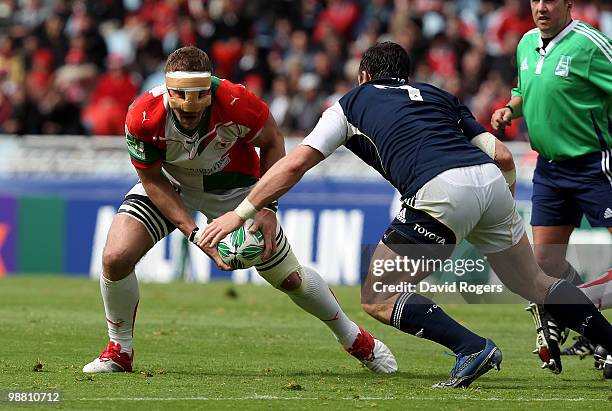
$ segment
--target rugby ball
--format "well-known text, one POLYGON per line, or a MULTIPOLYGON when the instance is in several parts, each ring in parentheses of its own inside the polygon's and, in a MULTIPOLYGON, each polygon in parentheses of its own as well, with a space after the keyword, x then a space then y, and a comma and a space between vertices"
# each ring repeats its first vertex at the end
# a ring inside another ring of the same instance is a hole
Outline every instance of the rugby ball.
POLYGON ((254 233, 249 233, 249 227, 253 224, 253 220, 248 220, 245 224, 229 234, 217 244, 217 249, 222 260, 231 267, 235 269, 244 269, 252 267, 253 265, 261 263, 261 255, 264 250, 264 240, 263 235, 259 230, 254 233))

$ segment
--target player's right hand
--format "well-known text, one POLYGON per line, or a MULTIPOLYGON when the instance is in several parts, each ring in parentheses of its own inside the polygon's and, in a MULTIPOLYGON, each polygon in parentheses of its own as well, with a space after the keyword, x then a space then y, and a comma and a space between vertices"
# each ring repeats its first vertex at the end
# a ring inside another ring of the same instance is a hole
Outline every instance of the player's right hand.
POLYGON ((494 130, 498 130, 507 126, 511 126, 512 114, 511 110, 507 106, 499 109, 494 112, 491 118, 491 125, 494 130))
POLYGON ((254 219, 254 222, 249 230, 252 233, 260 230, 264 237, 264 251, 261 257, 262 261, 268 260, 276 252, 276 242, 275 238, 276 236, 277 220, 275 212, 264 208, 257 213, 254 219))

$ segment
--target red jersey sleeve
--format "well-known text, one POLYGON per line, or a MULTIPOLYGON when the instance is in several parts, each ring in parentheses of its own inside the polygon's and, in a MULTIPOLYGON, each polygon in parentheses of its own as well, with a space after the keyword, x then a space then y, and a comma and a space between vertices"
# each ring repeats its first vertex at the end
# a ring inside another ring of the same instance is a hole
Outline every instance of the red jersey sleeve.
POLYGON ((130 107, 126 116, 125 127, 126 140, 132 163, 136 168, 143 169, 151 168, 156 166, 163 160, 165 153, 163 147, 160 147, 158 137, 163 133, 166 116, 166 112, 163 100, 163 96, 156 96, 149 92, 136 99, 130 107))

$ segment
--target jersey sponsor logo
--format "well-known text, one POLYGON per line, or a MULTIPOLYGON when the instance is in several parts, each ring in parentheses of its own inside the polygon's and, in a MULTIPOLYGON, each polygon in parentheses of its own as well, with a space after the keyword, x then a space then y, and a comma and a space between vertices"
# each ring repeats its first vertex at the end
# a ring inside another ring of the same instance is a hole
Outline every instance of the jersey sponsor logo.
POLYGON ((562 55, 559 60, 557 65, 555 69, 555 75, 563 77, 568 77, 570 73, 571 56, 563 55, 562 55))
POLYGON ((612 218, 612 209, 607 207, 604 213, 604 219, 608 219, 612 218))
POLYGON ((181 172, 191 175, 211 175, 221 171, 229 164, 231 160, 229 156, 225 156, 220 159, 216 162, 209 168, 193 168, 181 167, 181 172))
POLYGON ((434 233, 430 231, 426 228, 422 226, 417 223, 415 223, 414 227, 414 231, 415 231, 422 236, 426 238, 434 241, 439 244, 445 244, 445 238, 434 233))
POLYGON ((126 138, 129 154, 138 160, 143 161, 147 161, 147 157, 143 141, 140 141, 133 136, 127 133, 126 138))
POLYGON ((528 70, 529 68, 527 56, 526 58, 525 56, 521 63, 520 70, 523 71, 528 70))

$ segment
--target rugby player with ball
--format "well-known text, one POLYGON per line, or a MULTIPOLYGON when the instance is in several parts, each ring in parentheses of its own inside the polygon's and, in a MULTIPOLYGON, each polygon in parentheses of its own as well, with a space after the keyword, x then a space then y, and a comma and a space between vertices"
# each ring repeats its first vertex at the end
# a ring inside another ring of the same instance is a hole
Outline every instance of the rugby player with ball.
MULTIPOLYGON (((130 107, 126 119, 125 128, 128 150, 140 180, 127 194, 112 223, 103 253, 103 271, 100 282, 110 340, 101 354, 83 367, 83 372, 90 373, 132 371, 134 355, 132 340, 139 295, 138 283, 134 270, 136 264, 154 244, 177 228, 195 244, 201 233, 192 217, 192 212, 201 212, 210 220, 234 208, 244 200, 260 176, 285 155, 284 140, 266 104, 243 86, 211 75, 211 63, 206 53, 196 47, 183 47, 169 55, 165 68, 165 83, 138 97, 130 107), (261 149, 259 157, 254 147, 261 149)), ((277 202, 271 202, 253 216, 252 232, 260 231, 265 245, 257 271, 270 284, 285 293, 301 308, 324 322, 330 329, 344 349, 373 371, 379 373, 391 373, 397 370, 395 358, 386 346, 346 316, 325 282, 315 270, 302 266, 296 258, 276 218, 277 202)), ((232 269, 222 259, 214 247, 200 246, 223 270, 232 269)))

